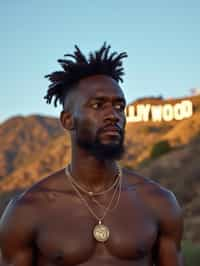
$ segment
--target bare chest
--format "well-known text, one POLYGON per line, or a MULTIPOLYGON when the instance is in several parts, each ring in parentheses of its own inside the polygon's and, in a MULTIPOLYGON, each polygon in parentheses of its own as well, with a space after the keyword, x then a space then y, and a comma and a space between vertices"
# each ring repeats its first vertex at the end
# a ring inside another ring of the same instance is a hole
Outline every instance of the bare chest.
MULTIPOLYGON (((132 197, 127 197, 122 195, 118 208, 108 213, 102 222, 109 230, 109 237, 107 241, 103 243, 97 241, 93 235, 93 228, 98 224, 98 220, 94 218, 85 206, 79 201, 62 204, 57 208, 54 206, 50 207, 45 210, 45 215, 41 217, 40 223, 38 226, 36 243, 41 259, 47 260, 60 265, 77 265, 86 261, 94 257, 108 258, 110 257, 127 260, 134 260, 141 259, 146 256, 149 256, 157 238, 157 225, 155 220, 151 213, 143 203, 139 200, 135 201, 132 197)), ((96 212, 95 206, 91 205, 96 212)))

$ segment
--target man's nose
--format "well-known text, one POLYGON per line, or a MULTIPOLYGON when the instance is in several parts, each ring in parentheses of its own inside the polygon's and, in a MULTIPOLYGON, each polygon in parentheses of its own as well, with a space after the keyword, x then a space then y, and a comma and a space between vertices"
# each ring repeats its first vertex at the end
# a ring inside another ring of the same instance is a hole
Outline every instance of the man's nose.
POLYGON ((117 111, 114 107, 110 106, 112 107, 107 108, 104 116, 104 120, 109 120, 115 122, 115 123, 119 121, 120 119, 120 117, 117 111))

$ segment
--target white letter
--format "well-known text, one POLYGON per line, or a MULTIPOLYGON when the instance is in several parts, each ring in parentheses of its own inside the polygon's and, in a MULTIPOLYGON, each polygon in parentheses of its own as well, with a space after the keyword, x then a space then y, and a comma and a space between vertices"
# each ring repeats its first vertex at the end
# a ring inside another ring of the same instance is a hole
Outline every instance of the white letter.
POLYGON ((178 120, 182 120, 184 118, 182 104, 180 103, 176 103, 174 106, 174 119, 178 120))
POLYGON ((137 107, 138 112, 140 115, 142 121, 148 121, 149 119, 149 114, 151 105, 149 104, 143 105, 145 104, 139 104, 137 107))
POLYGON ((169 121, 173 120, 173 108, 171 104, 165 104, 163 107, 162 114, 164 122, 165 121, 169 121))
POLYGON ((127 123, 128 122, 137 122, 141 121, 141 117, 139 117, 136 115, 135 114, 135 107, 132 105, 130 105, 128 109, 127 123))
POLYGON ((191 117, 193 113, 193 103, 189 100, 184 100, 180 103, 182 104, 182 109, 183 117, 186 118, 191 117))
POLYGON ((161 105, 155 105, 153 106, 152 104, 151 109, 152 122, 153 121, 161 121, 162 119, 162 117, 161 114, 162 116, 161 109, 162 108, 161 105))

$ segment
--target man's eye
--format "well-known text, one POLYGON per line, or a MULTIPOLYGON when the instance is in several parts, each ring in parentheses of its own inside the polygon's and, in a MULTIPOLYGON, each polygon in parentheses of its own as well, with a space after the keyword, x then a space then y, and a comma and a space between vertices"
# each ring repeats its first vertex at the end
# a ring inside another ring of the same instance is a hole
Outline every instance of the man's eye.
POLYGON ((123 111, 125 107, 123 106, 125 105, 120 104, 116 104, 115 107, 118 111, 119 110, 123 111))
POLYGON ((92 103, 91 105, 93 109, 97 109, 101 106, 100 103, 92 103))

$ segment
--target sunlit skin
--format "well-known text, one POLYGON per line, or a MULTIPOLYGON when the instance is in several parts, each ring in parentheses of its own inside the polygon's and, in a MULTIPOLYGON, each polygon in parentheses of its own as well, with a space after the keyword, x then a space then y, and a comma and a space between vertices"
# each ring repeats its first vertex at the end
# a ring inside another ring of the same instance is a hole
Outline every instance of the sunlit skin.
MULTIPOLYGON (((108 212, 103 222, 110 229, 110 237, 105 243, 96 242, 91 232, 98 221, 91 214, 73 189, 63 168, 34 185, 21 197, 10 202, 1 219, 0 228, 0 239, 2 255, 1 266, 11 265, 16 266, 70 266, 74 265, 91 266, 182 266, 181 245, 183 226, 182 212, 173 194, 153 181, 124 168, 122 172, 123 183, 119 205, 115 210, 108 212)), ((124 94, 116 81, 104 75, 96 75, 81 80, 76 89, 66 100, 64 110, 61 114, 60 119, 63 127, 69 131, 71 136, 72 148, 71 164, 72 174, 76 181, 88 190, 95 191, 100 191, 108 187, 113 183, 117 170, 115 159, 98 159, 89 151, 78 144, 78 139, 91 143, 98 137, 101 143, 105 145, 119 145, 125 126, 125 117, 124 113, 125 101, 124 94)), ((106 204, 110 201, 113 191, 98 197, 99 202, 106 204)), ((92 202, 91 198, 83 194, 98 216, 102 216, 102 211, 92 202)))

